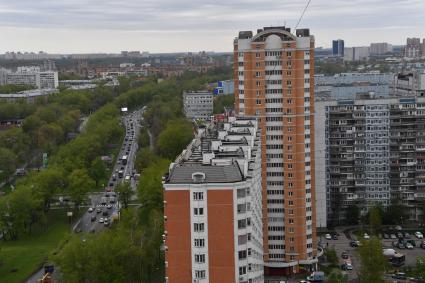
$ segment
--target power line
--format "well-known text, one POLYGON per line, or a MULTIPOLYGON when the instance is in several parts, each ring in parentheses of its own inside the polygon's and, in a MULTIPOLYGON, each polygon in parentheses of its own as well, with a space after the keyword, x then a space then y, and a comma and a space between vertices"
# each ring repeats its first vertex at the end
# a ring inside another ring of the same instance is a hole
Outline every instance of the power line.
POLYGON ((303 17, 309 6, 311 2, 311 0, 308 0, 307 4, 304 9, 294 29, 296 30, 298 27, 303 17))

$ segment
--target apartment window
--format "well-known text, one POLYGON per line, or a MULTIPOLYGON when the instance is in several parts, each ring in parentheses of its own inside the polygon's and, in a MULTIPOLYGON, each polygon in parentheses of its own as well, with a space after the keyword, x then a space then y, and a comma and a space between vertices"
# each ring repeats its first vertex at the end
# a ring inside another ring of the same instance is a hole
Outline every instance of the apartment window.
POLYGON ((260 91, 258 89, 256 92, 256 96, 260 96, 260 91))
POLYGON ((257 105, 261 105, 261 100, 259 99, 257 99, 256 102, 257 105))
POLYGON ((194 223, 194 231, 197 232, 203 232, 204 230, 204 223, 194 223))
POLYGON ((205 263, 205 254, 195 254, 195 263, 205 263))
POLYGON ((202 208, 194 208, 194 215, 204 215, 204 209, 202 208))
POLYGON ((204 279, 206 276, 206 271, 204 270, 195 270, 195 278, 200 279, 204 279))
POLYGON ((287 167, 288 165, 288 169, 293 169, 293 164, 288 164, 287 167))
POLYGON ((193 199, 196 200, 203 200, 203 192, 194 192, 193 195, 193 199))
POLYGON ((261 75, 261 73, 260 72, 256 72, 255 75, 256 77, 260 77, 261 75))
POLYGON ((260 86, 261 85, 260 81, 256 81, 256 86, 260 86))
POLYGON ((289 219, 289 224, 294 224, 294 219, 289 219))
POLYGON ((238 255, 239 260, 242 260, 247 258, 247 251, 245 250, 241 251, 240 252, 239 250, 238 255))
POLYGON ((241 219, 243 220, 238 220, 238 229, 242 229, 247 227, 247 223, 246 219, 241 219))
POLYGON ((247 272, 247 267, 245 266, 241 266, 243 267, 239 267, 239 275, 245 275, 247 272))
POLYGON ((288 155, 288 160, 292 160, 293 158, 293 156, 292 155, 288 155))
POLYGON ((261 63, 260 62, 256 62, 256 67, 260 67, 261 65, 261 63))
MULTIPOLYGON (((261 56, 259 52, 256 52, 256 58, 260 58, 260 56, 261 56)), ((258 46, 257 48, 259 48, 258 46)))
POLYGON ((196 247, 198 248, 205 247, 205 239, 194 239, 195 248, 196 247))

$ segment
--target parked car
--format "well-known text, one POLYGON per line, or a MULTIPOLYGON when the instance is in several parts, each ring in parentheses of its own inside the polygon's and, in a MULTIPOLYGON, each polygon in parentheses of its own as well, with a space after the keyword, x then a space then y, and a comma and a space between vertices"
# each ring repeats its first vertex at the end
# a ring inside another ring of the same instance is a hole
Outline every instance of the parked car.
POLYGON ((338 240, 338 236, 335 234, 333 235, 332 236, 333 241, 334 240, 338 240))
POLYGON ((409 233, 407 232, 405 232, 403 236, 404 236, 405 239, 410 239, 411 237, 409 233))
POLYGON ((88 210, 89 213, 92 213, 93 212, 93 208, 91 206, 88 210))
POLYGON ((399 272, 392 275, 393 280, 394 279, 398 279, 405 280, 407 278, 405 273, 401 272, 399 272))
POLYGON ((367 233, 363 233, 365 234, 363 235, 364 239, 370 239, 370 237, 367 233))
POLYGON ((342 259, 348 259, 349 258, 349 254, 348 253, 344 251, 344 253, 343 251, 341 255, 342 259))
POLYGON ((326 234, 325 237, 325 239, 330 240, 332 239, 332 236, 330 234, 326 234))
POLYGON ((360 242, 355 240, 353 240, 350 242, 350 246, 353 247, 359 247, 360 246, 360 242))
POLYGON ((91 220, 92 222, 96 221, 96 216, 94 215, 91 216, 91 220))
POLYGON ((399 242, 397 246, 399 249, 405 249, 406 247, 404 243, 400 242, 399 242))
POLYGON ((98 222, 101 223, 105 222, 104 221, 103 217, 102 219, 101 217, 98 222))
POLYGON ((416 238, 421 239, 423 239, 423 234, 420 232, 419 231, 415 232, 415 234, 416 238))
POLYGON ((384 233, 383 236, 384 239, 388 239, 391 237, 386 233, 384 233))
POLYGON ((413 249, 414 248, 412 244, 409 242, 405 244, 405 247, 408 249, 413 249))
POLYGON ((390 238, 392 239, 396 239, 398 237, 394 234, 390 234, 390 238))
POLYGON ((403 239, 403 234, 400 232, 397 233, 397 238, 401 239, 402 237, 403 239))
POLYGON ((422 241, 420 245, 421 248, 424 249, 425 249, 425 241, 422 241))
POLYGON ((96 211, 96 213, 101 213, 103 211, 99 208, 97 208, 96 211))

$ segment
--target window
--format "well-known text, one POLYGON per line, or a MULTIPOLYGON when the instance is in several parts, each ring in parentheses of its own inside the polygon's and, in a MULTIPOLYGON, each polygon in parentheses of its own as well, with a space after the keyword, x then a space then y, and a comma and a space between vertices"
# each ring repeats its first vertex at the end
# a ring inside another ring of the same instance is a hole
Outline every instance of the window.
POLYGON ((194 240, 195 247, 202 248, 200 247, 205 247, 205 239, 194 239, 194 240))
POLYGON ((203 192, 194 192, 193 195, 193 199, 196 200, 203 200, 203 192))
POLYGON ((247 258, 247 251, 245 250, 241 251, 240 252, 239 250, 238 255, 239 260, 242 260, 247 258))
POLYGON ((243 267, 239 267, 239 275, 245 275, 247 272, 247 267, 245 266, 241 266, 243 267))
POLYGON ((198 263, 205 263, 205 254, 195 254, 195 262, 198 263))
POLYGON ((194 208, 194 215, 204 215, 204 209, 202 208, 194 208))
POLYGON ((195 278, 200 279, 204 279, 206 275, 206 271, 204 270, 195 270, 195 278))
POLYGON ((238 229, 242 229, 247 227, 247 223, 246 219, 241 219, 243 220, 238 220, 238 229))
POLYGON ((204 223, 194 223, 194 231, 197 232, 203 232, 204 230, 204 223))

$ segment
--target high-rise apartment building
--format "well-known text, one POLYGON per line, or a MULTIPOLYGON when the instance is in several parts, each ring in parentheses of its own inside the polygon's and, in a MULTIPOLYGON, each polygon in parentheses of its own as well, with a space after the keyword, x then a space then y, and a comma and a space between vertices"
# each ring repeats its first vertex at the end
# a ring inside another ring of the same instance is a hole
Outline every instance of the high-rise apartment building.
POLYGON ((344 61, 365 61, 369 60, 370 54, 370 48, 368 47, 349 47, 344 49, 344 61))
POLYGON ((315 105, 316 111, 315 121, 316 125, 316 160, 318 160, 316 169, 318 206, 320 211, 318 222, 334 225, 340 225, 345 223, 351 206, 357 206, 363 216, 370 208, 378 204, 385 208, 392 203, 398 203, 403 205, 407 208, 408 218, 403 220, 418 221, 422 212, 422 204, 425 199, 425 97, 381 98, 366 95, 353 100, 316 101, 315 105), (324 208, 327 210, 324 217, 324 208))
POLYGON ((169 174, 163 180, 164 196, 164 213, 165 223, 164 232, 166 276, 165 282, 174 283, 186 283, 190 282, 203 283, 264 283, 263 249, 261 163, 261 138, 257 118, 244 118, 231 118, 225 123, 210 124, 205 128, 198 130, 197 136, 182 154, 170 166, 169 174))
POLYGON ((314 175, 315 162, 314 157, 314 50, 315 42, 308 29, 298 29, 294 35, 287 27, 266 27, 258 30, 255 35, 250 31, 241 31, 234 42, 235 112, 241 116, 257 116, 261 132, 262 156, 264 253, 265 275, 287 275, 298 272, 301 265, 308 269, 313 268, 317 261, 316 254, 315 180, 314 175))
POLYGON ((405 50, 405 57, 412 58, 417 58, 421 56, 422 56, 422 47, 421 43, 420 38, 407 38, 405 50))
POLYGON ((370 54, 373 55, 383 55, 385 54, 393 51, 393 48, 391 44, 387 43, 371 43, 370 46, 370 54))
POLYGON ((337 40, 333 40, 332 45, 333 56, 345 57, 344 56, 344 40, 339 39, 337 40))
POLYGON ((399 73, 394 75, 392 83, 390 86, 391 95, 396 96, 425 96, 425 71, 421 70, 413 70, 415 71, 405 72, 399 73))

